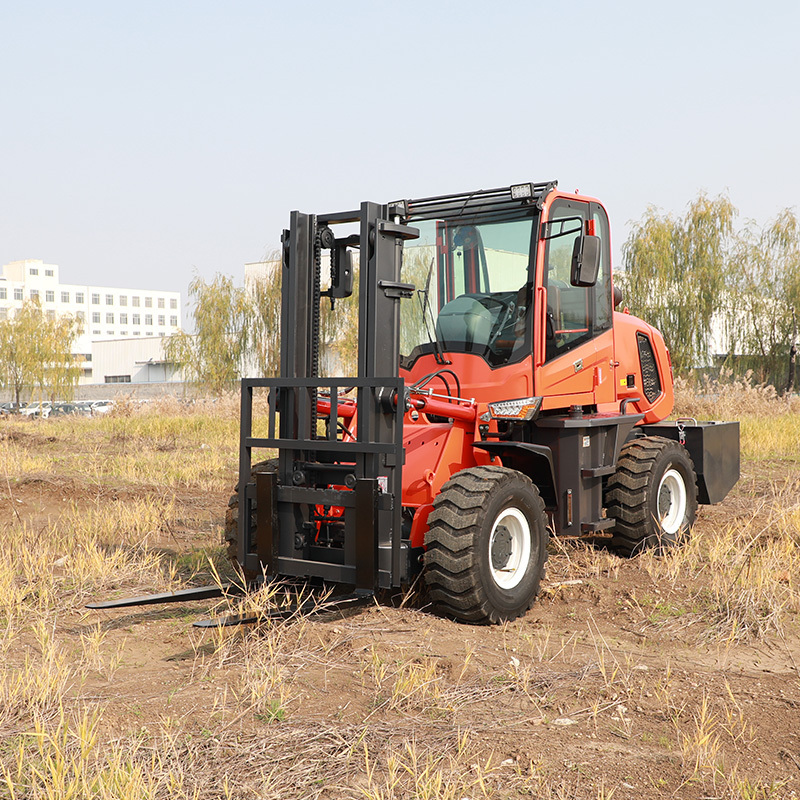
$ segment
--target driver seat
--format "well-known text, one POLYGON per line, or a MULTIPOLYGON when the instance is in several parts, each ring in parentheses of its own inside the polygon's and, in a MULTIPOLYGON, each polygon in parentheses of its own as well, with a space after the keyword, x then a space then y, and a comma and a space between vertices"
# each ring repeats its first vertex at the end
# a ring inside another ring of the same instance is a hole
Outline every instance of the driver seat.
POLYGON ((472 295, 462 295, 443 305, 439 313, 436 324, 436 336, 446 350, 449 343, 457 344, 464 347, 467 352, 483 352, 488 345, 492 327, 492 313, 472 295))

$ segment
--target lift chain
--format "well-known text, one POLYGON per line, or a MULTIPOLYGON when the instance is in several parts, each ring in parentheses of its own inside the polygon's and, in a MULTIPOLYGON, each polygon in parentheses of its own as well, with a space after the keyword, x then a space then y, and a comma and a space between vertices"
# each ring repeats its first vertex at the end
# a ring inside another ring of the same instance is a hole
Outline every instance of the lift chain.
MULTIPOLYGON (((315 224, 314 249, 314 261, 312 307, 312 345, 310 371, 310 377, 319 377, 321 294, 321 266, 322 232, 315 224)), ((317 423, 318 419, 317 404, 317 390, 313 388, 311 399, 311 439, 317 438, 317 423)))

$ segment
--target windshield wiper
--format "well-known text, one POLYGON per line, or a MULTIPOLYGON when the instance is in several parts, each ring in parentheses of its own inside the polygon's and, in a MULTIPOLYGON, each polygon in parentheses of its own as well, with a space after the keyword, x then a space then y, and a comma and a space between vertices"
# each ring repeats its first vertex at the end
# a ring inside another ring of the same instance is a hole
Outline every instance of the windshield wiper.
POLYGON ((426 279, 424 290, 418 290, 418 294, 424 294, 424 301, 420 301, 422 306, 422 313, 423 323, 430 342, 434 345, 434 354, 436 363, 442 365, 448 365, 452 363, 444 358, 443 351, 440 343, 436 334, 436 326, 429 300, 429 287, 435 260, 435 255, 431 260, 426 279), (430 321, 433 326, 433 334, 429 326, 428 317, 430 317, 430 321))

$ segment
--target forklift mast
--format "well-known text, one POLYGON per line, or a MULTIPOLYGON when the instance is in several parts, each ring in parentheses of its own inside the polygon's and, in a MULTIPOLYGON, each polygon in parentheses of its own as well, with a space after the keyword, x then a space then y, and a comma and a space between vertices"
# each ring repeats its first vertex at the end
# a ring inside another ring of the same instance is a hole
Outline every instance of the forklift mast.
POLYGON ((239 561, 247 572, 314 578, 354 585, 357 590, 372 591, 401 583, 408 560, 401 552, 401 497, 403 454, 402 399, 398 415, 396 398, 403 398, 403 380, 399 376, 399 302, 415 288, 400 282, 402 240, 416 237, 415 229, 400 223, 394 207, 364 202, 358 211, 315 216, 294 211, 282 241, 281 378, 250 378, 242 380, 240 462, 239 561), (358 331, 343 332, 358 339, 357 377, 320 378, 320 303, 325 294, 335 301, 352 293, 353 270, 348 248, 357 248, 360 254, 358 331), (251 477, 253 449, 278 449, 278 471, 251 477), (253 398, 257 391, 267 390, 267 436, 253 434, 253 398), (321 288, 323 250, 331 252, 331 286, 324 293, 321 288), (336 238, 336 226, 358 224, 358 233, 336 238), (341 397, 347 390, 356 390, 356 402, 341 397), (329 407, 325 421, 319 419, 318 407, 329 407))

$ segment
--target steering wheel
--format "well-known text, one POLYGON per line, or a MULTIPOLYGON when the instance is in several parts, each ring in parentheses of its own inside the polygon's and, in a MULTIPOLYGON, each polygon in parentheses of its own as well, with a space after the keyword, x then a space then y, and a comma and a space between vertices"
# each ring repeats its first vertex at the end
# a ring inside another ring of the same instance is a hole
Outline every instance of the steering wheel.
POLYGON ((510 319, 511 319, 517 307, 515 301, 510 297, 506 298, 501 294, 483 294, 475 298, 490 311, 493 311, 489 306, 493 303, 500 307, 497 319, 490 334, 487 346, 490 349, 494 349, 494 345, 510 319))

